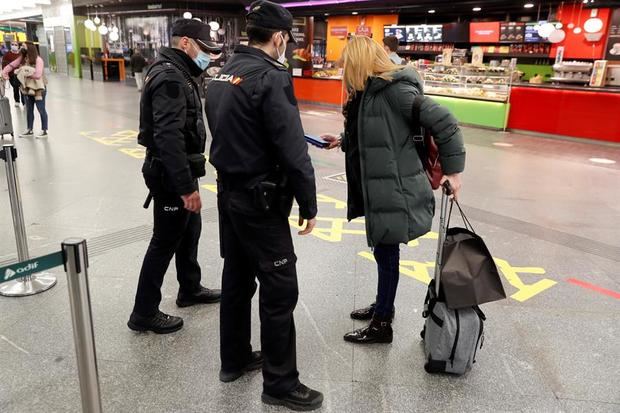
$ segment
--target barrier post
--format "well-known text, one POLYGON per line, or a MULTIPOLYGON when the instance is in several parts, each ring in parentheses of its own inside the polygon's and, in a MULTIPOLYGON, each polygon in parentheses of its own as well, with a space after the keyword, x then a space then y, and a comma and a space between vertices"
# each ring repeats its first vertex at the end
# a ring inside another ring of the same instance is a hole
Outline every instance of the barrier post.
POLYGON ((62 248, 67 276, 75 346, 83 412, 92 413, 102 413, 102 408, 96 354, 94 333, 88 281, 88 258, 86 240, 79 238, 69 238, 62 243, 62 248))
MULTIPOLYGON (((17 247, 18 261, 23 262, 30 259, 28 250, 27 237, 25 228, 19 183, 15 161, 17 157, 17 152, 13 144, 4 144, 0 153, 0 157, 5 163, 9 195, 16 241, 17 247)), ((56 283, 56 278, 53 274, 44 272, 33 274, 6 283, 0 286, 0 295, 5 296, 27 296, 36 294, 47 290, 53 287, 56 283)))

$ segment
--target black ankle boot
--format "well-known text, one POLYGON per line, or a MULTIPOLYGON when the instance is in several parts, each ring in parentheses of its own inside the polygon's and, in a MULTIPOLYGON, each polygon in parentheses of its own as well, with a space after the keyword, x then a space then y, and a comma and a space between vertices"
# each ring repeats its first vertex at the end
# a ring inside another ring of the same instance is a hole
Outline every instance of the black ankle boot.
MULTIPOLYGON (((373 303, 367 307, 361 309, 355 310, 350 313, 350 317, 355 320, 372 320, 376 306, 376 303, 373 303)), ((395 311, 393 308, 391 316, 392 321, 394 317, 395 311)))
POLYGON ((344 335, 344 340, 353 343, 367 344, 376 343, 391 343, 393 339, 393 331, 391 325, 391 317, 381 318, 375 315, 371 322, 367 327, 353 331, 344 335))

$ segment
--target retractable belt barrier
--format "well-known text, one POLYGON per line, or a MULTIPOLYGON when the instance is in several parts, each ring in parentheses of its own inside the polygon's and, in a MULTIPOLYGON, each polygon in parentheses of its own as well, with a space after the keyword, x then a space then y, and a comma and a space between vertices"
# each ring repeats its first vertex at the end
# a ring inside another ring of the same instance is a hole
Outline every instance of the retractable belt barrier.
POLYGON ((43 271, 63 265, 67 278, 80 389, 83 413, 102 413, 102 408, 97 363, 88 278, 88 255, 86 241, 81 238, 70 238, 62 242, 60 251, 36 258, 29 258, 16 169, 14 162, 17 154, 13 144, 3 145, 0 156, 6 163, 9 192, 15 230, 19 262, 0 268, 0 295, 16 297, 32 295, 47 290, 56 284, 56 277, 43 271))
POLYGON ((44 270, 52 267, 43 268, 42 266, 37 269, 35 263, 30 263, 30 258, 28 248, 20 190, 16 163, 17 151, 13 144, 4 144, 0 153, 0 159, 5 161, 8 188, 17 248, 18 261, 21 263, 26 262, 30 265, 26 271, 25 267, 20 267, 23 273, 17 273, 14 278, 3 273, 6 282, 12 279, 14 281, 0 285, 0 295, 15 297, 28 296, 43 292, 53 287, 56 283, 56 277, 50 273, 44 272, 44 270))

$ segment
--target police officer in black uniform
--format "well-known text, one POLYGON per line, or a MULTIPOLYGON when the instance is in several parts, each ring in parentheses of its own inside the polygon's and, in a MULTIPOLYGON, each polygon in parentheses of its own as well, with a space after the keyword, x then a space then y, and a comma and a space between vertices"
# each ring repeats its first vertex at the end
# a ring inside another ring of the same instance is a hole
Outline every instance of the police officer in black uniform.
POLYGON ((209 159, 218 171, 218 201, 222 255, 224 260, 220 314, 220 345, 221 363, 220 380, 224 382, 234 381, 247 371, 262 367, 264 382, 262 399, 265 403, 285 406, 295 410, 313 410, 321 406, 324 395, 300 383, 296 362, 296 343, 293 313, 298 297, 296 261, 288 218, 294 197, 299 205, 300 227, 307 221, 301 235, 309 234, 313 229, 317 212, 315 180, 290 76, 283 64, 287 43, 294 40, 291 34, 293 18, 285 8, 268 1, 257 1, 252 4, 247 18, 248 46, 238 46, 233 56, 208 86, 206 96, 207 118, 213 139, 209 159), (252 352, 250 341, 251 300, 256 290, 256 276, 260 283, 261 352, 252 352))
POLYGON ((148 149, 142 170, 146 184, 150 192, 146 208, 152 196, 154 203, 154 231, 141 269, 134 307, 128 325, 130 329, 138 331, 151 331, 162 334, 176 331, 183 327, 183 319, 162 313, 159 309, 163 279, 173 255, 176 259, 177 278, 180 286, 176 302, 179 307, 218 302, 220 298, 220 291, 207 289, 201 285, 201 269, 197 259, 198 244, 201 231, 201 201, 197 179, 205 175, 205 152, 206 131, 202 114, 202 105, 197 85, 192 78, 201 75, 208 65, 211 53, 219 53, 219 47, 210 41, 210 27, 193 19, 183 19, 175 22, 172 29, 172 48, 161 47, 159 59, 148 69, 141 98, 139 143, 148 149))

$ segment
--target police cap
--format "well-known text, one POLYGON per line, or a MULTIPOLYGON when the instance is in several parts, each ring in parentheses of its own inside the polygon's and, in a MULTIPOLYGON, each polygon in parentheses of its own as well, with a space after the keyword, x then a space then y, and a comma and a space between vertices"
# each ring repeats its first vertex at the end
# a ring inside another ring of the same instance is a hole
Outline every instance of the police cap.
POLYGON ((257 27, 266 29, 283 30, 287 31, 289 35, 289 42, 297 43, 291 31, 293 27, 293 17, 287 9, 278 4, 265 0, 259 0, 254 2, 250 5, 246 20, 248 27, 257 27))
POLYGON ((200 21, 192 19, 179 19, 174 22, 172 29, 172 37, 187 37, 195 40, 198 45, 206 52, 211 53, 220 53, 222 48, 215 43, 211 41, 210 30, 211 30, 209 25, 205 24, 200 21))

